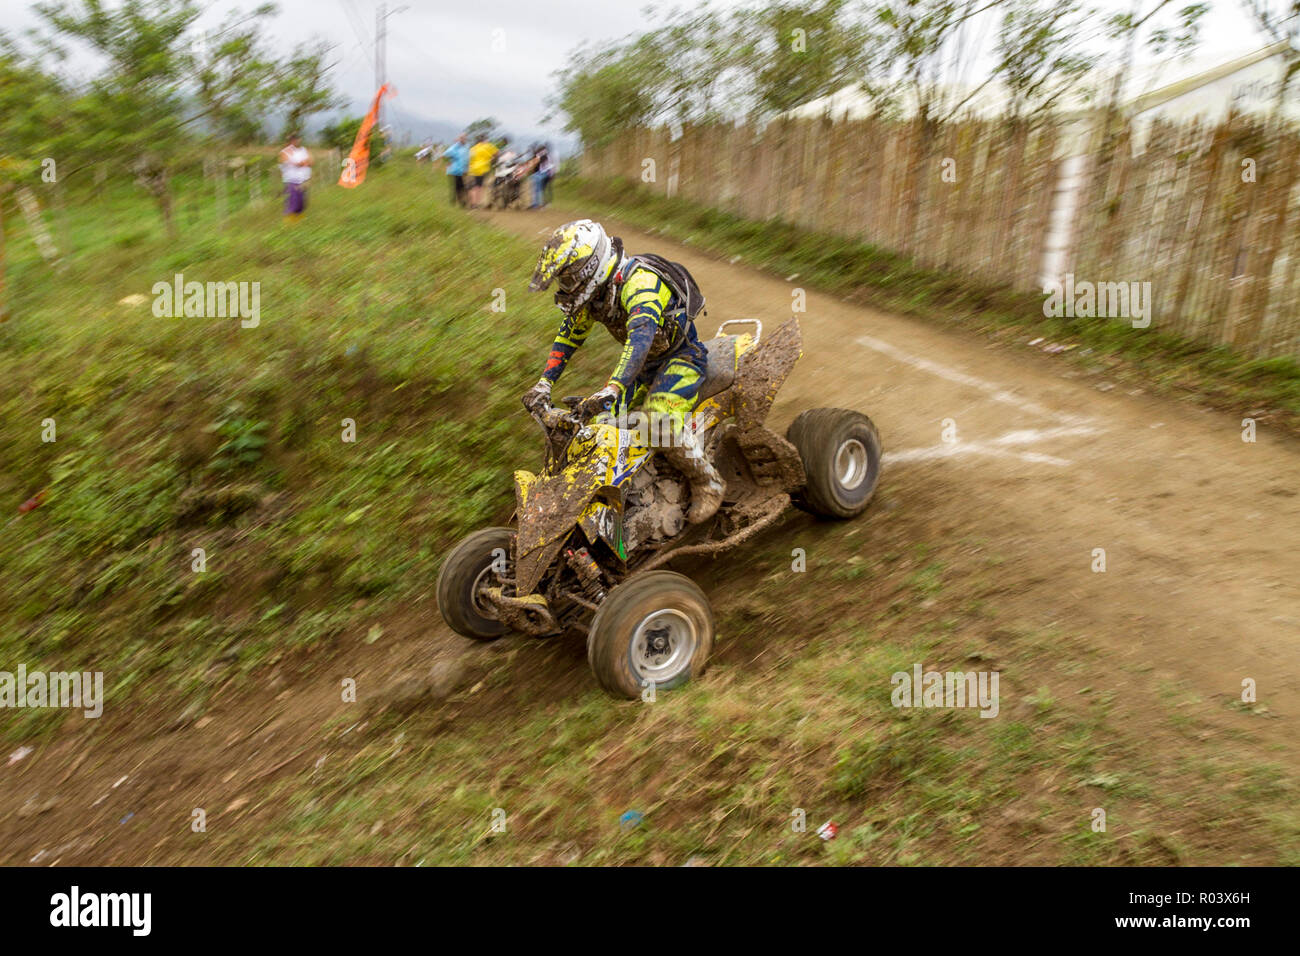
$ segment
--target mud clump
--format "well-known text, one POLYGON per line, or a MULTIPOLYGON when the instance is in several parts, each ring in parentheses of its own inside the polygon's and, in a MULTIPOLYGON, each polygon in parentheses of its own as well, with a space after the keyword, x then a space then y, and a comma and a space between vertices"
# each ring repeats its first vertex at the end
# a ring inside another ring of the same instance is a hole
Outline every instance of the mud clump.
POLYGON ((386 713, 408 714, 424 706, 428 706, 445 700, 468 682, 470 670, 462 658, 438 660, 424 673, 405 673, 398 676, 371 700, 367 709, 370 715, 386 713))

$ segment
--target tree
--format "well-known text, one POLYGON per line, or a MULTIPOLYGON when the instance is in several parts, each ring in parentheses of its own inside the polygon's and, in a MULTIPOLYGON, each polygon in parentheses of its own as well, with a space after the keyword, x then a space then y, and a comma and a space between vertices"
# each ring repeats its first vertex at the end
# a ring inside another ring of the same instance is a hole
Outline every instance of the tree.
POLYGON ((491 140, 499 136, 499 123, 494 117, 486 117, 475 120, 466 129, 467 137, 471 143, 476 141, 481 136, 491 140))
MULTIPOLYGON (((168 163, 178 150, 184 109, 182 87, 193 67, 187 35, 202 11, 194 0, 127 0, 111 11, 98 0, 39 4, 35 11, 59 38, 81 42, 106 63, 79 100, 96 118, 88 127, 84 149, 124 161, 136 175, 137 181, 154 196, 169 232, 175 233, 168 182, 168 163)), ((52 38, 50 46, 62 56, 68 56, 52 38)))
POLYGON ((261 140, 264 123, 263 118, 277 99, 276 64, 273 57, 263 48, 261 38, 266 28, 265 21, 277 12, 273 4, 264 4, 247 16, 237 12, 229 15, 218 30, 193 42, 190 46, 196 61, 197 98, 209 126, 221 140, 243 143, 261 140))
POLYGON ((41 159, 50 156, 67 156, 77 145, 75 105, 70 92, 57 77, 43 71, 38 64, 22 54, 7 36, 0 34, 0 158, 8 157, 11 175, 28 175, 34 173, 41 159))
POLYGON ((361 125, 362 117, 343 117, 324 127, 320 131, 320 139, 323 145, 341 150, 345 153, 351 149, 361 125))
POLYGON ((596 146, 610 142, 624 131, 653 123, 658 113, 657 97, 659 76, 644 54, 620 48, 593 52, 581 49, 574 53, 572 68, 555 73, 560 89, 549 101, 553 113, 558 111, 566 117, 564 130, 577 133, 585 145, 596 146))
POLYGON ((1081 50, 1086 13, 1075 0, 1012 0, 1005 10, 996 46, 997 62, 994 71, 1006 88, 1008 96, 1007 113, 1015 121, 1050 111, 1064 94, 1090 73, 1093 60, 1081 50))
POLYGON ((846 0, 822 0, 814 3, 778 2, 758 10, 741 20, 751 39, 740 46, 741 60, 753 92, 753 113, 780 113, 850 85, 865 74, 867 66, 866 38, 861 21, 851 16, 852 10, 846 0))
MULTIPOLYGON (((558 90, 548 101, 553 113, 564 114, 567 130, 578 133, 586 145, 600 146, 627 130, 671 120, 681 123, 748 118, 761 120, 847 87, 858 87, 880 113, 904 113, 918 119, 923 139, 931 140, 940 125, 956 116, 992 83, 1002 83, 1009 97, 1008 113, 1019 119, 1046 113, 1091 70, 1094 60, 1082 48, 1092 12, 1082 9, 1083 0, 856 0, 766 0, 765 4, 719 12, 706 6, 692 13, 673 10, 646 32, 595 48, 579 47, 569 68, 556 74, 558 90), (980 44, 972 34, 994 16, 1001 19, 993 67, 976 76, 980 44)), ((1175 49, 1186 42, 1185 30, 1175 29, 1149 38, 1153 50, 1160 41, 1175 49)))
POLYGON ((1208 4, 1195 3, 1179 8, 1173 6, 1174 0, 1133 0, 1130 12, 1112 15, 1106 22, 1108 38, 1123 44, 1121 58, 1113 76, 1107 106, 1107 133, 1112 132, 1126 86, 1130 78, 1139 45, 1144 45, 1154 57, 1187 56, 1198 44, 1200 19, 1208 9, 1208 4))
POLYGON ((1284 72, 1279 84, 1276 97, 1276 104, 1279 109, 1285 98, 1286 92, 1300 68, 1300 0, 1243 0, 1245 7, 1260 29, 1275 43, 1286 44, 1284 54, 1284 72))
POLYGON ((721 14, 705 6, 692 15, 675 10, 666 15, 664 24, 636 38, 627 49, 633 72, 650 78, 650 106, 665 118, 670 118, 680 124, 715 120, 737 113, 740 102, 752 92, 737 81, 746 74, 753 51, 752 14, 742 11, 721 14))
POLYGON ((127 170, 155 197, 168 228, 172 232, 169 170, 181 155, 214 142, 243 144, 263 138, 267 114, 284 107, 290 125, 297 126, 313 113, 333 107, 336 98, 328 83, 328 46, 317 40, 300 46, 281 62, 264 43, 267 23, 277 9, 266 3, 246 14, 234 11, 215 30, 199 33, 197 23, 202 11, 197 0, 123 0, 111 8, 102 0, 56 0, 35 7, 44 27, 31 38, 39 54, 28 60, 7 40, 0 44, 0 102, 5 108, 0 120, 4 141, 31 144, 38 154, 58 157, 61 178, 93 164, 127 170), (91 80, 77 85, 58 79, 56 68, 75 52, 91 53, 79 62, 94 64, 91 80))
POLYGON ((300 131, 308 117, 340 106, 341 99, 328 82, 328 75, 336 64, 327 61, 331 48, 328 43, 318 40, 299 45, 277 71, 277 84, 282 92, 281 101, 286 108, 285 134, 300 131))
MULTIPOLYGON (((320 134, 322 143, 328 147, 336 148, 346 155, 352 149, 363 121, 362 117, 345 117, 321 129, 320 134)), ((367 145, 371 156, 377 156, 381 153, 387 141, 382 132, 377 126, 372 126, 367 145)))
POLYGON ((952 117, 992 80, 991 73, 971 89, 961 85, 977 47, 968 34, 975 17, 1004 4, 1008 0, 892 0, 873 9, 866 39, 868 64, 863 89, 883 107, 913 109, 925 129, 952 117))

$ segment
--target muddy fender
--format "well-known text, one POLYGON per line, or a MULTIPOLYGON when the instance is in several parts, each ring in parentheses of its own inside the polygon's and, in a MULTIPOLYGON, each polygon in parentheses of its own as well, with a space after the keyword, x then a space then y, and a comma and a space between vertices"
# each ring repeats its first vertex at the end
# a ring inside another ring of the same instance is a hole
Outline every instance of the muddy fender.
POLYGON ((741 429, 752 428, 763 424, 782 385, 802 353, 802 337, 797 319, 791 319, 741 356, 738 362, 734 389, 736 397, 734 406, 737 423, 741 429))

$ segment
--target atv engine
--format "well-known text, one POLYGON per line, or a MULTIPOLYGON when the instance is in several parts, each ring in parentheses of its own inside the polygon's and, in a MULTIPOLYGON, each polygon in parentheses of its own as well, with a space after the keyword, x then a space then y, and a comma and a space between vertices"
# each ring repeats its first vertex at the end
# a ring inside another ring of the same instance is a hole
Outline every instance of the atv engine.
POLYGON ((623 528, 624 538, 629 553, 647 543, 655 543, 675 537, 685 527, 685 511, 687 494, 684 480, 676 471, 656 458, 648 462, 634 475, 625 492, 625 505, 623 528))

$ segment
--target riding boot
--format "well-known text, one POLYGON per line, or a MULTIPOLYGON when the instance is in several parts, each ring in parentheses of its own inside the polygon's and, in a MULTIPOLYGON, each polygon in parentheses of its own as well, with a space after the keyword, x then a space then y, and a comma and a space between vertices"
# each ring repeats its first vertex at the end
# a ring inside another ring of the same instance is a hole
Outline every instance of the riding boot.
POLYGON ((700 446, 693 431, 684 428, 675 431, 673 444, 662 450, 664 457, 684 474, 690 485, 690 504, 686 516, 688 523, 696 524, 706 521, 716 513, 722 501, 725 488, 725 483, 700 446))

